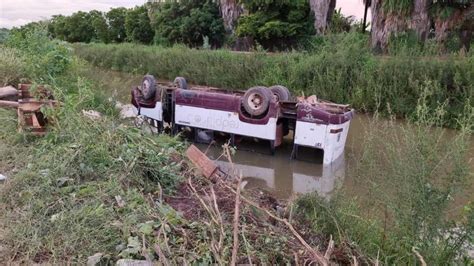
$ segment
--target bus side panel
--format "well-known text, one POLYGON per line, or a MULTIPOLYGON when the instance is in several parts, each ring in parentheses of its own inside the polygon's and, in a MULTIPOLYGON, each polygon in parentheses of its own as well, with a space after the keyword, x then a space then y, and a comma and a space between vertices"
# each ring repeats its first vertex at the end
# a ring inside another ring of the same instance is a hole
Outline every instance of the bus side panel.
POLYGON ((175 109, 175 123, 181 125, 217 131, 251 137, 269 140, 276 140, 276 135, 277 119, 272 117, 269 120, 266 124, 253 124, 240 121, 238 112, 232 112, 210 109, 188 106, 176 104, 175 109))

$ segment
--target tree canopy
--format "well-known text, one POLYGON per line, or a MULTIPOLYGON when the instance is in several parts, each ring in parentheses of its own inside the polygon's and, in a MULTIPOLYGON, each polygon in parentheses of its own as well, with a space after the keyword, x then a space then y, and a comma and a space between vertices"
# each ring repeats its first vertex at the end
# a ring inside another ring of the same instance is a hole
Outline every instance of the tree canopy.
POLYGON ((128 41, 141 43, 148 44, 153 41, 154 33, 151 27, 147 9, 145 6, 138 6, 128 11, 125 20, 125 28, 128 41))
POLYGON ((217 4, 209 0, 200 1, 186 0, 178 2, 166 2, 159 6, 155 13, 154 28, 156 32, 155 43, 165 44, 183 43, 192 47, 202 46, 205 38, 209 38, 209 43, 214 47, 218 47, 222 45, 225 32, 223 22, 219 14, 219 9, 217 4))
POLYGON ((238 22, 237 31, 237 35, 243 37, 251 37, 265 47, 272 49, 276 48, 280 49, 290 47, 299 41, 300 38, 314 34, 313 19, 308 2, 299 0, 294 1, 286 0, 241 0, 249 13, 240 17, 238 22))

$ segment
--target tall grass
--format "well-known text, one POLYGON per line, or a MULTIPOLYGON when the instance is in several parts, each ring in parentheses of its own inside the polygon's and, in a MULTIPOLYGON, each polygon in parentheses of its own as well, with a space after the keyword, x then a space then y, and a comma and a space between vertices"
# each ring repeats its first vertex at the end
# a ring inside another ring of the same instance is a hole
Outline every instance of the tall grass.
POLYGON ((20 82, 21 78, 28 76, 26 69, 25 64, 22 59, 18 55, 18 50, 6 47, 4 45, 0 45, 0 86, 3 86, 17 84, 20 82))
POLYGON ((0 264, 21 263, 84 264, 89 256, 101 251, 110 258, 110 254, 118 254, 117 247, 135 230, 137 225, 151 219, 154 210, 146 195, 159 190, 171 193, 181 179, 180 150, 184 145, 173 138, 144 135, 137 129, 119 121, 115 108, 100 91, 93 91, 93 83, 76 75, 77 61, 66 53, 64 58, 53 59, 67 48, 57 43, 46 43, 47 49, 31 56, 30 49, 37 49, 36 44, 44 40, 41 34, 32 33, 27 39, 32 40, 31 47, 20 38, 17 48, 5 48, 0 51, 0 62, 13 62, 10 69, 1 70, 8 83, 17 83, 19 78, 27 76, 30 82, 46 82, 61 105, 54 110, 44 109, 49 122, 48 134, 42 138, 35 138, 26 134, 17 133, 16 112, 0 108, 0 172, 8 176, 8 180, 0 184, 0 223, 5 227, 0 236, 1 249, 0 264), (83 110, 92 110, 103 113, 101 119, 93 120, 81 114, 83 110), (118 197, 125 203, 121 208, 117 201, 118 197), (29 69, 35 73, 22 72, 29 69))
POLYGON ((443 123, 445 113, 443 105, 434 110, 428 108, 427 92, 431 90, 432 84, 424 84, 424 96, 419 99, 415 116, 418 122, 402 124, 394 120, 389 121, 376 119, 367 127, 362 154, 356 155, 359 162, 354 172, 349 174, 365 189, 367 195, 357 199, 348 192, 342 192, 330 202, 326 202, 313 195, 303 196, 298 203, 299 213, 313 225, 313 230, 332 235, 341 242, 345 243, 349 254, 363 254, 367 263, 381 262, 388 265, 417 265, 420 261, 418 254, 430 265, 464 264, 467 260, 465 246, 473 242, 472 211, 467 205, 461 219, 447 215, 454 197, 459 194, 472 177, 471 158, 467 158, 472 136, 472 125, 474 121, 474 110, 471 106, 464 110, 463 115, 458 121, 460 130, 451 135, 444 129, 436 127, 443 123))
POLYGON ((422 84, 429 82, 433 85, 429 99, 429 108, 435 108, 441 102, 448 101, 446 125, 454 127, 456 117, 463 111, 465 99, 472 99, 474 92, 474 57, 460 57, 453 55, 442 58, 434 58, 403 56, 389 57, 377 57, 371 54, 366 44, 366 38, 354 33, 350 33, 328 39, 314 47, 313 51, 308 53, 297 52, 276 54, 255 53, 244 54, 223 50, 214 51, 190 49, 182 47, 165 48, 132 44, 109 45, 101 44, 74 44, 75 53, 98 67, 139 74, 149 73, 163 79, 173 79, 177 76, 184 76, 191 82, 204 85, 216 86, 231 89, 245 89, 255 85, 269 85, 280 84, 286 86, 295 94, 314 94, 332 101, 351 104, 360 111, 379 111, 385 113, 393 113, 400 117, 410 116, 416 109, 417 103, 422 91, 422 84))

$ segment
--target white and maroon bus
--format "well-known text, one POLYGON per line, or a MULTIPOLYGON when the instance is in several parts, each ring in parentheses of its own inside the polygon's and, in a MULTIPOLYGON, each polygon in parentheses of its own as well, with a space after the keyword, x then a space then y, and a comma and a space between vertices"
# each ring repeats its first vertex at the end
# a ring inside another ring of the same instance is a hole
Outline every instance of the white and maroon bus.
POLYGON ((297 158, 298 149, 301 146, 324 150, 323 164, 330 164, 343 154, 350 123, 355 111, 346 105, 340 105, 322 101, 309 102, 304 100, 294 101, 288 89, 282 86, 264 87, 253 87, 245 91, 234 91, 198 86, 188 88, 186 81, 183 77, 176 78, 174 84, 158 83, 152 75, 146 75, 140 87, 132 89, 132 103, 136 114, 144 117, 161 132, 167 123, 172 129, 173 134, 177 133, 181 128, 189 128, 197 132, 216 132, 227 133, 233 143, 236 136, 255 138, 268 141, 272 154, 281 145, 284 137, 293 131, 293 151, 290 158, 297 158))

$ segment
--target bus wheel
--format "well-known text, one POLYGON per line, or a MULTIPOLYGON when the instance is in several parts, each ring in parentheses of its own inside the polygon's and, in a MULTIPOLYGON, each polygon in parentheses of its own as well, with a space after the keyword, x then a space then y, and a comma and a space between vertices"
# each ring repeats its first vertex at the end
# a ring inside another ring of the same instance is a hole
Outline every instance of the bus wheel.
POLYGON ((289 101, 291 97, 290 91, 285 87, 280 85, 274 85, 276 86, 272 86, 268 89, 272 92, 274 98, 277 102, 280 101, 289 101))
POLYGON ((242 99, 242 104, 246 112, 253 116, 258 116, 264 114, 268 110, 272 96, 271 92, 266 87, 256 86, 258 87, 253 87, 247 90, 242 99))
POLYGON ((182 77, 176 77, 174 81, 175 86, 176 86, 180 89, 187 90, 188 88, 186 79, 182 77))
POLYGON ((141 87, 141 91, 144 99, 147 100, 149 100, 155 96, 156 90, 156 81, 154 76, 152 75, 145 75, 142 81, 141 87))

